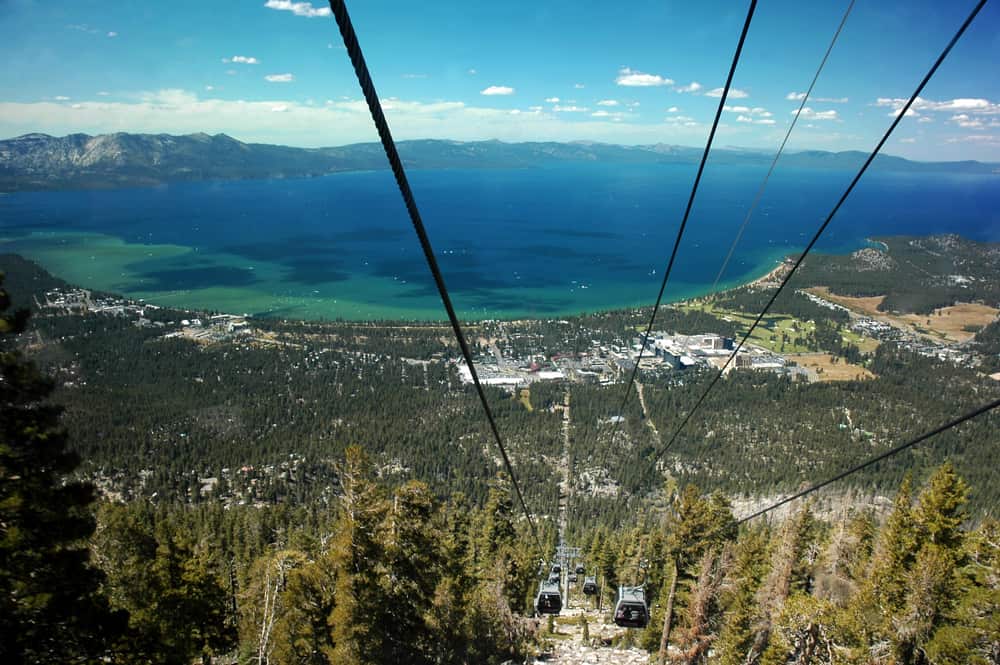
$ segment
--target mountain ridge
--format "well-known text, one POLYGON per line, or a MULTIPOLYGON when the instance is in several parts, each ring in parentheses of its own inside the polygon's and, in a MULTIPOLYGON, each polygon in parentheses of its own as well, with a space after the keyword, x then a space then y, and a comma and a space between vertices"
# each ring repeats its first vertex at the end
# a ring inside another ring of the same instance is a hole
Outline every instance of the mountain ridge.
MULTIPOLYGON (((224 133, 210 135, 203 132, 185 135, 120 133, 93 135, 78 133, 58 137, 36 132, 0 141, 0 191, 14 191, 104 188, 157 185, 185 181, 311 177, 341 172, 387 168, 380 144, 374 142, 315 148, 300 148, 271 144, 242 142, 224 133)), ((418 139, 398 142, 400 153, 407 168, 526 168, 576 162, 632 164, 696 163, 702 152, 700 148, 661 143, 630 146, 587 141, 545 142, 460 141, 435 139, 418 139)), ((880 155, 872 166, 886 171, 1000 174, 1000 165, 973 161, 947 162, 919 162, 889 155, 880 155)), ((868 155, 859 151, 836 152, 809 150, 782 155, 782 166, 794 168, 853 169, 868 155)), ((714 149, 711 157, 716 164, 765 165, 772 159, 768 152, 735 147, 714 149)))

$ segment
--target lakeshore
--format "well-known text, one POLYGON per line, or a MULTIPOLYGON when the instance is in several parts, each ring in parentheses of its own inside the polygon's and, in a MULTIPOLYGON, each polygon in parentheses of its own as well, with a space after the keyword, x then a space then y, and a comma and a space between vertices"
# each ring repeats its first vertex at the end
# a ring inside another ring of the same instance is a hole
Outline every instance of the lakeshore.
MULTIPOLYGON (((298 320, 442 320, 445 312, 388 173, 365 172, 306 179, 183 184, 144 189, 17 193, 0 199, 0 252, 20 253, 75 284, 165 306, 298 320)), ((438 259, 458 314, 467 320, 553 318, 649 305, 654 301, 677 228, 671 211, 681 210, 690 185, 690 166, 674 164, 613 168, 597 164, 526 170, 467 171, 463 170, 417 171, 412 176, 438 259)), ((996 230, 966 223, 998 196, 990 181, 977 177, 943 180, 913 174, 904 180, 920 187, 896 195, 901 177, 872 175, 871 183, 891 189, 873 199, 862 188, 814 249, 820 253, 845 254, 870 245, 868 238, 898 234, 953 232, 978 240, 995 240, 996 230), (940 201, 959 200, 970 207, 967 214, 940 210, 940 201), (956 199, 938 190, 961 186, 966 195, 956 199)), ((824 201, 840 186, 835 172, 800 172, 775 178, 716 290, 773 282, 783 259, 803 249, 824 201)), ((707 295, 761 175, 753 169, 721 167, 707 179, 672 272, 663 301, 676 302, 707 295)))

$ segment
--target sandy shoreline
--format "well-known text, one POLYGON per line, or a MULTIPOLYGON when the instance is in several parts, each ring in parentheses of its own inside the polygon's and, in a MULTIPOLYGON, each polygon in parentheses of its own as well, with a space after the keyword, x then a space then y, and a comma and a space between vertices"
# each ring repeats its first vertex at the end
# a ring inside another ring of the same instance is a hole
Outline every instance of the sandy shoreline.
POLYGON ((785 258, 773 269, 764 275, 754 280, 747 283, 746 286, 753 287, 758 287, 777 286, 780 282, 787 274, 791 269, 793 263, 791 259, 785 258))

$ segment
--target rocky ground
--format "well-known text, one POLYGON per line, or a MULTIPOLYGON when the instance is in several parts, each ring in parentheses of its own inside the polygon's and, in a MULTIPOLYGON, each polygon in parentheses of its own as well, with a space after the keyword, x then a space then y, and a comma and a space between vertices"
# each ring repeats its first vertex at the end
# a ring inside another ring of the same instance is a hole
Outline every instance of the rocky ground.
POLYGON ((545 631, 546 619, 541 620, 541 637, 546 649, 529 662, 562 665, 595 665, 599 664, 648 665, 650 658, 648 653, 637 648, 627 648, 621 645, 626 641, 626 630, 610 623, 610 612, 576 608, 563 611, 555 621, 556 633, 550 635, 545 631), (586 619, 590 640, 584 641, 581 615, 586 619))

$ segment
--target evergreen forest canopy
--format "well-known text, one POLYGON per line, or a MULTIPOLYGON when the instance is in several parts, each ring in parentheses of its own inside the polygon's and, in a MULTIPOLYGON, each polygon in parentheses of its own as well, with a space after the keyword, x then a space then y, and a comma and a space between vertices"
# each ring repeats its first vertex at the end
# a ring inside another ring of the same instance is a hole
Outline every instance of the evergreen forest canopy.
MULTIPOLYGON (((432 324, 253 321, 253 337, 204 344, 168 334, 193 312, 147 308, 141 321, 109 313, 60 313, 44 307, 32 317, 8 313, 0 326, 0 432, 0 659, 12 662, 496 663, 533 656, 560 636, 526 618, 537 583, 539 553, 499 468, 478 404, 450 361, 458 352, 446 328, 432 324)), ((851 318, 792 289, 776 302, 769 332, 776 349, 782 319, 798 322, 787 344, 852 362, 875 378, 810 384, 762 371, 735 372, 722 380, 658 468, 648 463, 712 377, 711 372, 639 372, 643 398, 630 400, 615 442, 611 438, 622 385, 535 382, 526 393, 489 393, 548 557, 556 544, 561 456, 567 456, 573 479, 565 538, 583 549, 583 560, 604 582, 604 608, 644 559, 653 614, 649 628, 616 636, 672 662, 996 663, 1000 654, 1000 538, 995 469, 997 416, 990 414, 854 476, 776 523, 735 524, 736 508, 817 481, 997 395, 997 385, 979 370, 885 344, 864 351, 847 337, 851 318)), ((996 305, 989 246, 959 240, 885 239, 897 267, 878 271, 892 310, 924 312, 969 296, 996 305), (948 302, 948 284, 935 282, 924 249, 953 248, 940 272, 977 278, 948 302), (924 269, 927 289, 913 288, 910 261, 924 269), (963 251, 985 259, 962 262, 963 251)), ((650 312, 631 309, 554 321, 472 322, 466 332, 480 357, 549 358, 598 345, 629 346, 650 312)), ((759 311, 760 289, 746 288, 661 312, 657 328, 676 333, 742 333, 741 311, 759 311)), ((15 302, 36 308, 49 290, 72 288, 22 258, 0 256, 15 302)), ((853 296, 849 269, 818 266, 795 287, 819 285, 853 296)), ((988 363, 997 358, 997 323, 980 329, 971 343, 988 363)))

